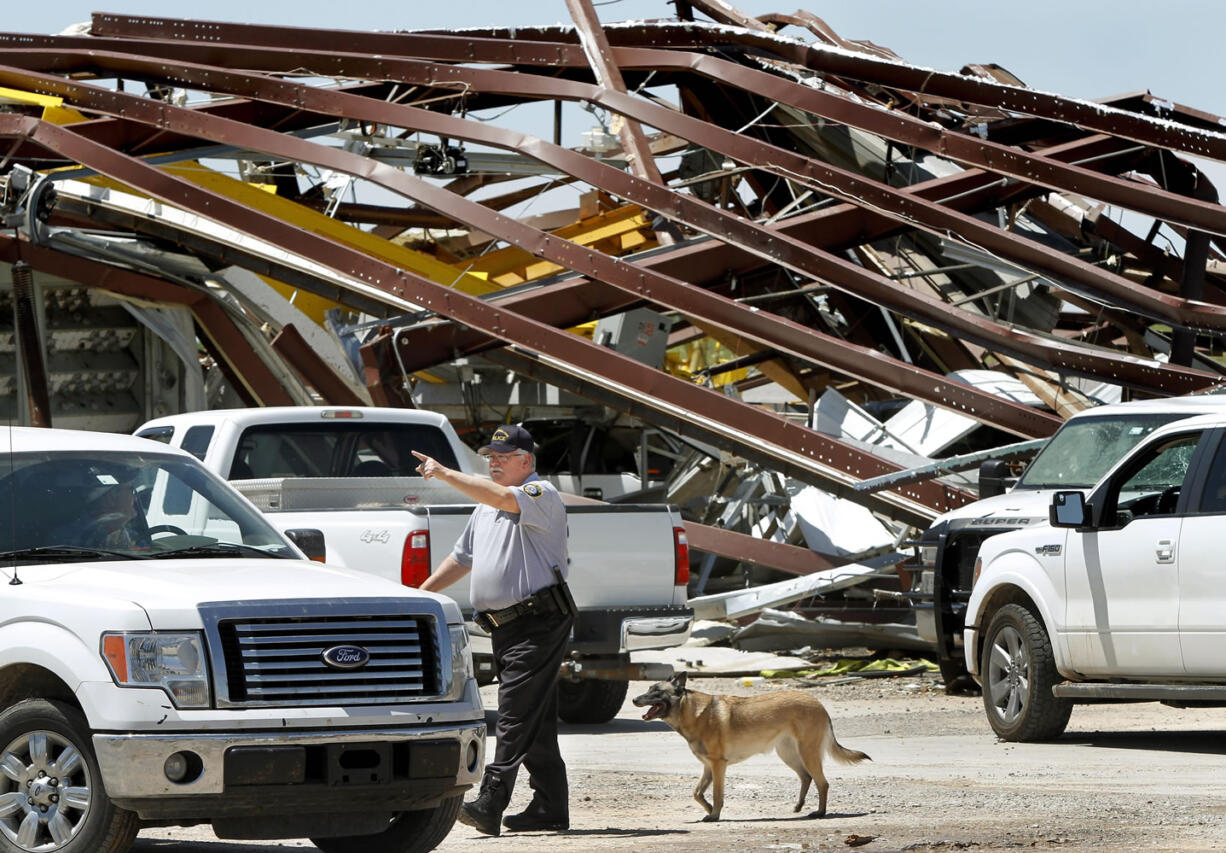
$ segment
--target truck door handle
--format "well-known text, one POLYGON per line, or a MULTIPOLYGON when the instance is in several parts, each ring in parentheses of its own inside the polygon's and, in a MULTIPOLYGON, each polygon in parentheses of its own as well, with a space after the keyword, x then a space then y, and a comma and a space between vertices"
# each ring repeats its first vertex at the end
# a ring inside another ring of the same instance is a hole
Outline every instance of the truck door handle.
POLYGON ((1168 539, 1164 539, 1157 542, 1156 552, 1157 562, 1162 563, 1174 563, 1174 549, 1173 540, 1168 539))

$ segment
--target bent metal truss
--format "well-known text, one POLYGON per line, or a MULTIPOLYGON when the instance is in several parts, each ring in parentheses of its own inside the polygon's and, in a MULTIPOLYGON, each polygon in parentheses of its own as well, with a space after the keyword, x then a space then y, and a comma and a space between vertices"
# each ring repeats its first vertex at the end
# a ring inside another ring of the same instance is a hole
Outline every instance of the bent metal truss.
MULTIPOLYGON (((574 27, 374 33, 99 14, 81 35, 0 34, 0 164, 9 234, 0 235, 4 259, 131 298, 190 307, 201 343, 249 405, 294 404, 285 366, 327 402, 409 405, 407 386, 436 366, 474 355, 702 441, 914 525, 974 497, 933 477, 903 475, 903 466, 859 443, 832 437, 799 418, 742 401, 754 383, 774 382, 803 408, 829 387, 863 405, 905 397, 971 416, 1014 441, 1046 437, 1104 386, 1137 396, 1183 395, 1217 385, 1226 319, 1226 211, 1193 158, 1226 161, 1220 118, 1141 94, 1095 103, 1031 91, 1001 68, 972 66, 953 73, 918 68, 880 48, 846 40, 808 12, 750 17, 717 0, 678 0, 673 20, 600 25, 585 0, 570 0, 574 27), (361 345, 364 384, 337 373, 292 324, 265 324, 272 347, 253 352, 211 271, 232 265, 376 321, 361 345), (720 387, 676 366, 643 363, 576 332, 586 324, 638 307, 670 317, 672 342, 716 341, 725 364, 705 365, 705 378, 753 364, 750 376, 720 387), (140 266, 86 238, 97 231, 130 236, 198 259, 205 273, 140 266), (1036 409, 951 378, 950 372, 984 367, 1017 377, 1047 405, 1036 409), (605 128, 568 147, 581 108, 605 119, 605 128), (541 117, 532 134, 509 121, 520 106, 541 117)), ((37 358, 24 379, 45 413, 47 380, 37 358)))

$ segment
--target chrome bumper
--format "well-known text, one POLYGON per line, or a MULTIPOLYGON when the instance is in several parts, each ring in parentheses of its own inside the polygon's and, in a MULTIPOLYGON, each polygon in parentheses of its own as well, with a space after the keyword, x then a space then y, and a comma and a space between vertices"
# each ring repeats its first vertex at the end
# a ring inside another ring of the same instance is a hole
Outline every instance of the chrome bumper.
POLYGON ((93 744, 107 793, 112 799, 125 801, 164 797, 179 798, 225 793, 225 752, 236 747, 282 747, 357 744, 399 744, 423 741, 457 741, 459 758, 454 780, 456 786, 476 784, 481 775, 486 727, 482 722, 457 726, 404 729, 365 729, 302 731, 282 731, 258 733, 94 734, 93 744), (169 781, 163 769, 167 758, 176 753, 192 753, 200 759, 199 773, 192 779, 179 783, 169 781))
POLYGON ((621 651, 628 652, 639 650, 674 647, 683 644, 688 640, 693 624, 693 615, 689 614, 664 616, 626 618, 622 620, 620 636, 621 651))

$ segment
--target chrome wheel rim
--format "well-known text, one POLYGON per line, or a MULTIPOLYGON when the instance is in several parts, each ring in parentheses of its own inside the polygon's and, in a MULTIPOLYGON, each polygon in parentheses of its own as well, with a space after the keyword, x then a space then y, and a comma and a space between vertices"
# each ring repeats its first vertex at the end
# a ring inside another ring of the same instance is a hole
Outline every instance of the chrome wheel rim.
POLYGON ((1004 626, 993 638, 987 668, 988 696, 997 718, 1007 725, 1014 725, 1026 709, 1030 678, 1030 660, 1029 651, 1020 632, 1012 626, 1004 626))
POLYGON ((33 731, 14 739, 0 755, 0 832, 13 844, 25 851, 55 851, 69 843, 83 827, 91 806, 91 778, 84 757, 75 745, 58 733, 47 731, 33 731))

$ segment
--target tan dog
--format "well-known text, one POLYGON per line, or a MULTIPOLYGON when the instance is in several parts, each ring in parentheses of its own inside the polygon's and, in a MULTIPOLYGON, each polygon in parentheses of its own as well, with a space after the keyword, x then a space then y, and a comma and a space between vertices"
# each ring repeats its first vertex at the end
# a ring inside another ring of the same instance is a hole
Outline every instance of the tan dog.
POLYGON ((801 811, 812 780, 816 782, 819 795, 819 807, 813 817, 825 816, 829 785, 822 771, 823 757, 827 752, 841 763, 855 763, 870 759, 865 753, 844 748, 835 739, 829 715, 819 699, 798 691, 782 691, 754 697, 738 697, 708 694, 687 689, 685 671, 668 681, 657 682, 645 693, 631 700, 636 707, 648 707, 643 720, 661 719, 685 738, 694 754, 703 764, 703 772, 693 796, 709 812, 703 821, 719 821, 724 799, 724 783, 726 766, 774 749, 781 759, 798 774, 801 782, 800 795, 793 812, 801 811), (708 802, 704 793, 713 782, 713 804, 708 802))

